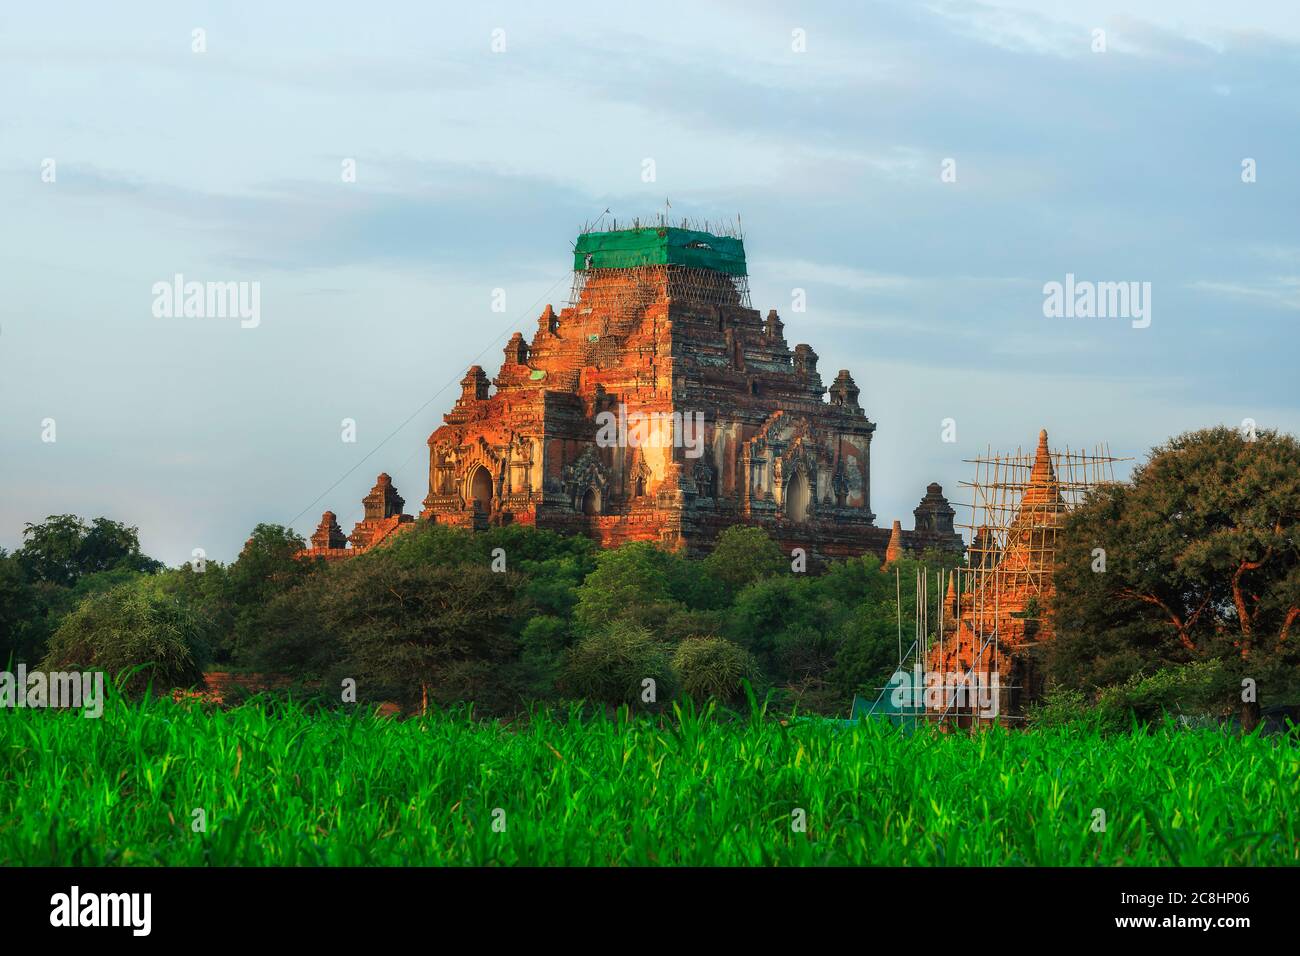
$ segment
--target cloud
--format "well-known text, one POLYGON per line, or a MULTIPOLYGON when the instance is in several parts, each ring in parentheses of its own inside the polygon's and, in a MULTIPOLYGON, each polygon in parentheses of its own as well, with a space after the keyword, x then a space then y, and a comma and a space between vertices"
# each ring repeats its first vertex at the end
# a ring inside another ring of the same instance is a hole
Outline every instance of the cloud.
MULTIPOLYGON (((351 4, 276 5, 245 15, 208 10, 209 54, 197 58, 171 5, 88 10, 74 19, 26 6, 0 26, 0 85, 25 92, 7 103, 0 154, 7 292, 0 306, 0 392, 6 402, 1 544, 31 518, 83 506, 130 519, 172 560, 203 544, 213 556, 233 557, 252 522, 288 518, 354 463, 336 439, 339 418, 355 417, 376 443, 477 356, 498 357, 502 330, 532 332, 534 299, 563 304, 574 234, 608 207, 622 220, 654 214, 670 197, 675 215, 743 218, 755 308, 780 310, 792 341, 810 341, 828 368, 851 367, 881 428, 875 491, 882 517, 913 506, 929 474, 965 478, 931 442, 940 410, 962 409, 962 434, 972 442, 1030 441, 1043 421, 1143 449, 1185 426, 1216 420, 1294 421, 1299 257, 1293 219, 1299 205, 1297 28, 1286 6, 1153 1, 1135 19, 1120 0, 990 0, 984 3, 831 3, 796 11, 778 3, 662 3, 654 17, 619 11, 405 7, 391 16, 358 15, 351 4), (265 322, 256 332, 149 320, 148 284, 174 273, 263 281, 265 322), (1043 319, 1041 286, 1070 272, 1097 281, 1152 281, 1155 307, 1151 329, 1043 319), (58 456, 30 441, 31 424, 54 410, 61 418, 58 456), (38 164, 57 156, 58 184, 40 183, 38 164), (509 313, 490 313, 490 291, 509 289, 509 313), (1092 26, 1106 28, 1110 53, 1090 52, 1092 26), (1256 158, 1260 181, 1241 184, 1240 161, 1256 158), (792 287, 808 290, 808 312, 789 309, 792 287), (358 182, 340 181, 342 158, 358 160, 358 182), (508 50, 490 52, 493 28, 506 29, 508 50), (957 182, 940 181, 944 159, 956 160, 957 182), (806 53, 791 49, 792 29, 806 30, 806 53), (642 181, 643 159, 655 159, 656 179, 642 181)), ((449 403, 445 393, 375 456, 413 502, 421 496, 423 441, 449 403)), ((342 515, 371 487, 361 468, 324 502, 342 515)))
POLYGON ((1286 310, 1300 310, 1300 276, 1274 277, 1262 283, 1249 284, 1238 282, 1227 282, 1199 280, 1189 285, 1194 290, 1239 299, 1251 300, 1286 310))
MULTIPOLYGON (((268 182, 230 191, 201 190, 158 181, 147 182, 129 173, 71 166, 61 174, 60 202, 116 203, 205 235, 215 259, 244 268, 302 270, 361 264, 395 264, 500 275, 504 267, 536 257, 538 235, 566 236, 576 223, 591 216, 598 202, 556 183, 477 165, 376 161, 373 168, 403 182, 400 188, 343 183, 268 182)), ((554 263, 563 266, 562 254, 554 263)))

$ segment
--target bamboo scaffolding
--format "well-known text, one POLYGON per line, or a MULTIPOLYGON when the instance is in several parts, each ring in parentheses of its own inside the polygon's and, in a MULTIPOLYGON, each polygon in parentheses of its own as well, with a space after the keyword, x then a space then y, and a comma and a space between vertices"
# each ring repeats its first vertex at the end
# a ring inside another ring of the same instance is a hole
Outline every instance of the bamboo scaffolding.
MULTIPOLYGON (((966 523, 958 523, 970 536, 966 567, 958 575, 957 614, 949 619, 950 644, 941 635, 933 668, 941 671, 964 670, 967 705, 962 708, 946 694, 939 719, 954 719, 959 726, 977 726, 983 721, 1015 719, 1011 705, 1016 684, 998 682, 995 716, 979 713, 977 687, 988 686, 990 675, 1012 675, 1016 658, 1033 642, 1012 639, 1005 629, 1019 620, 1035 620, 1050 596, 1058 533, 1063 518, 1099 486, 1114 482, 1114 465, 1121 460, 1110 453, 1109 445, 1099 444, 1090 452, 1064 449, 1026 452, 1022 447, 1009 454, 994 454, 991 448, 967 463, 974 465, 974 480, 960 483, 971 492, 966 523)), ((1010 628, 1016 634, 1025 629, 1023 625, 1010 628)))

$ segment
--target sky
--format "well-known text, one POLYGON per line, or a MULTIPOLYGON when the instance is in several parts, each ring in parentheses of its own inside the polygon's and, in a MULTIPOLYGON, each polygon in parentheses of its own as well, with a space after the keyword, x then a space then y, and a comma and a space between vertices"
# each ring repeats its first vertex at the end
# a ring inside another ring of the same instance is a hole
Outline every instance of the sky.
POLYGON ((1291 2, 1022 2, 752 3, 616 5, 99 2, 5 5, 0 27, 0 548, 20 546, 24 524, 67 512, 137 525, 145 552, 176 566, 194 553, 229 562, 258 522, 290 524, 306 537, 328 507, 349 530, 378 471, 388 471, 414 514, 427 490, 427 437, 453 402, 466 367, 477 362, 494 375, 512 331, 531 337, 543 305, 566 303, 573 238, 598 215, 742 219, 754 308, 780 312, 789 342, 813 345, 825 380, 849 368, 873 422, 872 503, 881 526, 910 515, 931 480, 957 504, 968 501, 975 453, 1032 447, 1044 427, 1055 445, 1108 447, 1136 461, 1174 434, 1223 422, 1300 432, 1300 232, 1300 21, 1291 2), (1149 319, 1045 316, 1045 284, 1075 281, 1150 283, 1149 319), (156 316, 156 282, 258 282, 259 318, 156 316), (342 441, 342 420, 356 421, 356 442, 342 441))

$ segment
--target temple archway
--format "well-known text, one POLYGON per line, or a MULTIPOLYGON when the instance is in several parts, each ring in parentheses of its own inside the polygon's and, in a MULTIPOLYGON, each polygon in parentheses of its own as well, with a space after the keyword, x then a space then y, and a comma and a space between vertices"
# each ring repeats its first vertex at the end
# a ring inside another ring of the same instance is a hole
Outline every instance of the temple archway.
POLYGON ((811 496, 809 484, 802 470, 798 470, 791 478, 786 487, 784 499, 785 513, 790 520, 800 522, 806 520, 811 496))
POLYGON ((592 487, 587 489, 582 498, 581 509, 583 514, 588 516, 600 514, 600 493, 597 488, 592 487))
POLYGON ((471 500, 486 513, 490 511, 492 496, 492 479, 487 469, 480 464, 472 475, 469 487, 471 500))

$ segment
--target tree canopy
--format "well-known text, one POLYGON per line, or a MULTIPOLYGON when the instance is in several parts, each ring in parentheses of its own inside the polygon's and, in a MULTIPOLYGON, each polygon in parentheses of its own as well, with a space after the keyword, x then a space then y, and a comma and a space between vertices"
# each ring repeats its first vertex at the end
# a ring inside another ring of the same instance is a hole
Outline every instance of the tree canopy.
POLYGON ((161 570, 162 564, 142 554, 137 529, 103 517, 96 518, 88 525, 77 515, 50 515, 44 522, 25 524, 23 546, 15 553, 30 580, 71 587, 82 575, 118 569, 149 573, 161 570))
MULTIPOLYGON (((1051 674, 1063 685, 1091 690, 1157 671, 1162 666, 1202 660, 1223 660, 1241 679, 1255 681, 1261 693, 1286 693, 1297 672, 1296 622, 1300 617, 1300 443, 1292 436, 1262 430, 1252 441, 1233 429, 1220 427, 1183 434, 1154 449, 1146 462, 1134 470, 1131 483, 1103 486, 1067 518, 1057 554, 1055 616, 1057 634, 1050 658, 1051 674)), ((1242 716, 1249 725, 1259 709, 1248 700, 1242 716)))
POLYGON ((210 623, 184 603, 167 594, 156 579, 139 577, 103 593, 86 598, 64 619, 52 637, 42 667, 50 671, 73 668, 102 670, 113 680, 128 674, 121 687, 138 691, 151 683, 156 692, 200 682, 209 647, 210 623))

